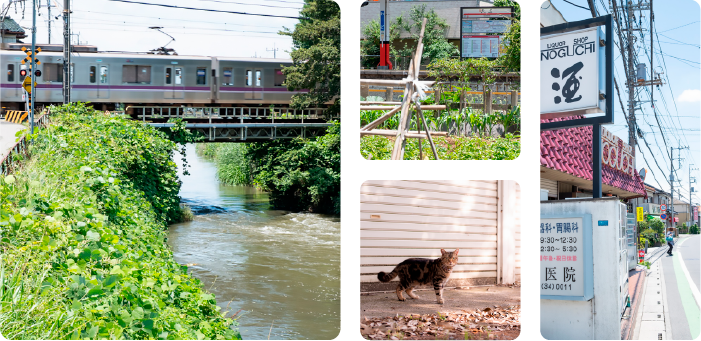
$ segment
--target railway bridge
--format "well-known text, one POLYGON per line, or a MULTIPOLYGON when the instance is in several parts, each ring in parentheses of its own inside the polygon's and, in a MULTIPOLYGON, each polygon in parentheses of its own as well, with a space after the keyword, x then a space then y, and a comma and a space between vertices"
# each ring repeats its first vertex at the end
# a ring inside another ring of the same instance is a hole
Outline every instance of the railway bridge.
POLYGON ((127 108, 125 114, 133 118, 158 128, 169 128, 175 125, 170 119, 182 119, 186 124, 186 128, 202 135, 210 142, 254 142, 263 140, 284 139, 291 139, 297 137, 311 137, 323 135, 328 127, 334 124, 329 121, 339 119, 339 117, 331 117, 324 113, 326 109, 316 108, 302 110, 282 107, 171 107, 149 106, 132 106, 127 108))

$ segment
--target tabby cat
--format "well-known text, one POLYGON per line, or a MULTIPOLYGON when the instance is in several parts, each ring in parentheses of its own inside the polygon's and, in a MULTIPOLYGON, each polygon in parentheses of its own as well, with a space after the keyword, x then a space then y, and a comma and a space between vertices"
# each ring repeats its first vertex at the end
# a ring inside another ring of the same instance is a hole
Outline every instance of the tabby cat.
POLYGON ((382 272, 378 273, 378 279, 382 282, 389 282, 399 275, 399 283, 396 290, 399 301, 406 301, 401 292, 406 290, 407 295, 414 299, 420 298, 411 291, 418 285, 425 285, 432 284, 437 296, 437 301, 440 305, 444 303, 442 295, 443 288, 449 277, 453 268, 457 264, 459 248, 452 252, 448 252, 441 248, 442 257, 437 259, 415 258, 407 259, 400 263, 389 273, 382 272))

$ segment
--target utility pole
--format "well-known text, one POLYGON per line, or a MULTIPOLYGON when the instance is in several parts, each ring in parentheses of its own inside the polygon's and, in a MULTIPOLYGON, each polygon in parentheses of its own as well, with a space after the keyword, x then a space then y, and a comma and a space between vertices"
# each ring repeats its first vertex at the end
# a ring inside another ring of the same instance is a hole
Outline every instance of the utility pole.
POLYGON ((677 147, 679 148, 670 147, 671 154, 670 155, 670 177, 671 192, 670 209, 670 213, 671 223, 672 227, 675 227, 674 217, 675 213, 674 208, 674 184, 675 180, 674 173, 675 172, 674 165, 674 155, 673 153, 675 149, 680 150, 689 149, 689 147, 677 147))
POLYGON ((274 59, 276 59, 276 52, 280 49, 275 47, 275 43, 273 49, 267 49, 266 47, 266 51, 271 52, 275 53, 274 54, 274 59))
POLYGON ((694 168, 690 167, 694 164, 689 164, 689 208, 688 212, 692 226, 694 224, 695 220, 693 216, 693 201, 694 187, 692 187, 692 183, 693 183, 697 182, 695 178, 691 176, 691 171, 694 170, 699 170, 699 168, 694 168))
POLYGON ((51 44, 51 6, 50 0, 46 0, 47 6, 48 16, 47 20, 48 28, 48 44, 51 44))
POLYGON ((70 16, 71 12, 70 7, 70 0, 64 0, 64 8, 63 12, 64 26, 64 37, 63 48, 64 52, 63 69, 63 103, 67 104, 71 102, 71 98, 70 94, 71 88, 70 89, 71 73, 70 69, 71 67, 71 45, 70 40, 71 36, 70 29, 70 16))
MULTIPOLYGON (((34 113, 36 105, 35 103, 36 95, 36 72, 37 68, 36 61, 37 63, 36 53, 37 49, 36 48, 36 18, 37 0, 33 0, 32 3, 33 23, 32 26, 32 45, 31 49, 32 53, 31 57, 31 69, 30 67, 31 87, 30 102, 31 106, 29 115, 30 127, 30 133, 34 135, 34 113)), ((71 0, 66 0, 64 1, 68 2, 71 0)))
POLYGON ((634 80, 635 76, 633 75, 634 71, 633 60, 633 43, 632 24, 634 21, 633 17, 632 4, 631 0, 627 0, 627 14, 628 16, 627 21, 628 25, 627 40, 628 64, 628 73, 627 77, 628 85, 628 93, 629 97, 628 102, 628 109, 629 113, 628 117, 629 137, 629 144, 632 148, 633 154, 635 154, 636 140, 635 131, 636 133, 635 104, 635 99, 634 97, 635 93, 634 80))

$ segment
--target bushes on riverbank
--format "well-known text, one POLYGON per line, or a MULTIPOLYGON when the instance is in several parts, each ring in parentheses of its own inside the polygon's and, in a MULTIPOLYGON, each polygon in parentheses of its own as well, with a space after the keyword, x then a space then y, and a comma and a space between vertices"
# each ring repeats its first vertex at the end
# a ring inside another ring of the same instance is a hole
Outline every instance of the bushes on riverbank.
POLYGON ((214 160, 218 168, 218 178, 223 183, 231 185, 254 185, 270 193, 270 200, 273 208, 297 211, 309 211, 323 213, 340 214, 340 122, 329 128, 326 135, 308 139, 279 140, 241 144, 228 143, 200 145, 198 149, 201 154, 214 160))
POLYGON ((14 176, 0 177, 0 247, 2 254, 0 265, 0 334, 9 339, 225 339, 240 338, 238 332, 229 328, 233 321, 223 317, 213 296, 202 289, 201 283, 187 274, 187 269, 175 262, 165 240, 165 225, 180 218, 178 191, 180 186, 172 156, 175 144, 165 138, 164 134, 140 123, 94 111, 80 104, 53 109, 53 126, 43 130, 34 139, 30 158, 14 176))

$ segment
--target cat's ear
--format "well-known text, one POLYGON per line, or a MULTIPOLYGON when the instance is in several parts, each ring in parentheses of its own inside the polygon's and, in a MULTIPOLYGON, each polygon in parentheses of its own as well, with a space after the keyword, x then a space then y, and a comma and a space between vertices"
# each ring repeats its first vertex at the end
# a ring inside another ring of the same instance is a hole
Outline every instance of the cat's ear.
POLYGON ((441 249, 442 256, 443 254, 444 256, 447 252, 446 253, 445 249, 441 249))
POLYGON ((459 249, 457 249, 454 251, 454 255, 457 256, 459 252, 459 249))

